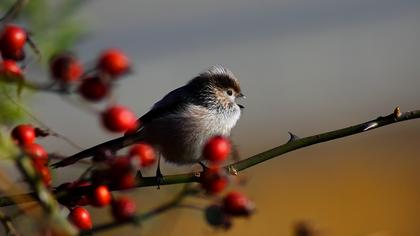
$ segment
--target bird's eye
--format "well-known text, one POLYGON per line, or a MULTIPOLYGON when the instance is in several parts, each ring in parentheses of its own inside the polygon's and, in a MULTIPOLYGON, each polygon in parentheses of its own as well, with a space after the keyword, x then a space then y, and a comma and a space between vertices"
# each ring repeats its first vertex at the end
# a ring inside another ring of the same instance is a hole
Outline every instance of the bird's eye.
POLYGON ((233 95, 233 93, 232 89, 228 89, 227 92, 228 95, 231 96, 233 95))

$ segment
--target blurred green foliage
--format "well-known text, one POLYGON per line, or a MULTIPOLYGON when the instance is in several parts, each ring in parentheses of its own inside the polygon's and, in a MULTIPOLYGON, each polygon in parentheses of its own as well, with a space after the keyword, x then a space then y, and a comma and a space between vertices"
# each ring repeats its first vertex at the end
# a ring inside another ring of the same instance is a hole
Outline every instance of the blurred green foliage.
MULTIPOLYGON (((81 26, 80 20, 74 18, 74 13, 87 1, 77 0, 62 0, 58 1, 50 0, 27 0, 19 13, 9 22, 23 26, 30 33, 31 37, 41 54, 41 60, 36 63, 31 63, 30 66, 35 66, 46 70, 49 59, 56 53, 70 50, 83 34, 84 30, 81 26)), ((23 104, 24 99, 16 95, 18 83, 8 83, 1 79, 0 84, 0 126, 9 126, 15 123, 25 121, 25 115, 20 108, 23 104), (9 97, 14 97, 14 101, 10 101, 9 97), (18 107, 17 103, 21 104, 18 107)), ((2 0, 0 3, 0 16, 3 16, 16 2, 16 0, 2 0)), ((38 57, 28 45, 25 49, 28 58, 32 59, 38 57)), ((26 75, 28 80, 35 75, 26 75)), ((4 23, 0 21, 0 30, 4 23)), ((45 82, 49 79, 45 77, 45 82)))
MULTIPOLYGON (((83 25, 81 21, 73 17, 76 11, 87 1, 75 0, 62 0, 58 1, 50 0, 28 0, 26 4, 15 20, 16 23, 22 25, 30 32, 34 42, 41 52, 42 58, 42 62, 45 64, 51 56, 59 52, 69 50, 82 35, 84 31, 83 25)), ((14 4, 16 0, 2 0, 0 3, 0 12, 4 13, 14 4)))
MULTIPOLYGON (((40 52, 40 60, 33 62, 35 58, 39 58, 33 50, 28 46, 25 47, 27 58, 30 62, 30 67, 39 67, 36 69, 47 70, 48 62, 51 57, 58 52, 69 51, 80 38, 83 35, 84 29, 79 19, 74 18, 75 12, 87 1, 77 0, 62 0, 58 1, 52 0, 27 0, 15 17, 7 22, 0 22, 0 31, 5 23, 11 23, 20 25, 26 29, 30 34, 31 38, 40 52)), ((3 78, 0 81, 0 158, 13 157, 13 145, 10 139, 9 131, 11 126, 26 120, 26 115, 23 109, 24 105, 24 101, 30 97, 32 92, 25 91, 22 96, 17 95, 18 93, 19 83, 11 83, 3 78)), ((0 0, 0 17, 4 16, 8 10, 18 1, 14 0, 0 0)), ((25 76, 27 80, 39 76, 35 74, 29 74, 25 76)), ((50 78, 43 78, 47 82, 50 78)))

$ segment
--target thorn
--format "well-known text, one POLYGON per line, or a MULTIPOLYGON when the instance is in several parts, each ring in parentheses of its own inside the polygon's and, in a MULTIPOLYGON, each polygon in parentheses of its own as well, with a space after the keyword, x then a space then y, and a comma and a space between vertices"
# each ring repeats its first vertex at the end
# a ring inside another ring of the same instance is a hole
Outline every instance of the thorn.
POLYGON ((393 114, 396 119, 400 118, 402 114, 399 106, 398 106, 394 109, 393 114))
POLYGON ((233 166, 229 166, 228 169, 229 174, 236 176, 238 176, 238 172, 233 166))
POLYGON ((378 123, 376 122, 370 122, 370 124, 369 122, 363 130, 364 131, 365 131, 369 130, 378 126, 378 123))
POLYGON ((295 141, 301 138, 296 135, 290 132, 288 132, 289 136, 289 140, 286 142, 289 143, 295 141))
POLYGON ((142 179, 143 177, 143 176, 140 170, 138 170, 136 174, 136 179, 142 179))

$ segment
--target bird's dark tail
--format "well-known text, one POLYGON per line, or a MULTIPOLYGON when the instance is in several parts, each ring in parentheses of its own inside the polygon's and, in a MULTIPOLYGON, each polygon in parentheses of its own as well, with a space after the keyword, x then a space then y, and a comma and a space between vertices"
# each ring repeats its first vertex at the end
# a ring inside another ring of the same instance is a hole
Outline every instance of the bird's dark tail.
POLYGON ((92 156, 102 149, 107 149, 112 151, 116 151, 123 148, 131 145, 141 141, 142 140, 142 136, 140 132, 135 133, 127 135, 102 143, 88 149, 82 151, 64 159, 51 165, 51 167, 55 168, 64 167, 73 164, 78 161, 85 158, 92 156))

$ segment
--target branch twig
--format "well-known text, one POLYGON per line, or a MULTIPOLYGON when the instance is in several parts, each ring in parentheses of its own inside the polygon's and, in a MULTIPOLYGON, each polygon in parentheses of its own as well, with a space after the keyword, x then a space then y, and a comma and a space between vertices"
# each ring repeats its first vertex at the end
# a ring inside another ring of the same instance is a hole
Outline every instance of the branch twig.
MULTIPOLYGON (((328 132, 302 138, 295 137, 284 144, 274 148, 229 165, 225 166, 229 173, 233 173, 241 171, 268 160, 292 151, 312 145, 340 138, 364 132, 384 126, 408 120, 416 119, 420 118, 420 110, 409 111, 401 113, 397 107, 394 112, 389 115, 382 117, 382 116, 372 120, 349 127, 328 132)), ((164 182, 160 185, 169 185, 183 183, 199 182, 200 180, 196 173, 187 173, 183 174, 171 175, 164 176, 164 182)), ((20 195, 0 197, 0 207, 26 202, 29 200, 28 196, 33 196, 34 193, 29 193, 20 195)), ((140 187, 157 186, 158 182, 156 177, 139 177, 135 187, 140 187)), ((89 187, 78 187, 75 193, 72 190, 72 194, 85 194, 89 187)), ((60 192, 55 192, 57 199, 66 197, 66 191, 62 191, 60 192)), ((113 191, 120 190, 115 188, 114 187, 113 191)))
POLYGON ((0 21, 7 21, 12 19, 16 17, 19 12, 20 12, 23 7, 28 1, 29 0, 17 0, 13 5, 5 14, 5 15, 0 18, 0 21))
POLYGON ((92 229, 88 231, 83 231, 78 234, 82 236, 85 235, 90 235, 93 233, 104 231, 108 229, 120 226, 126 224, 139 224, 147 220, 174 208, 178 206, 181 201, 188 195, 196 192, 187 185, 186 185, 180 193, 175 196, 172 200, 153 209, 149 211, 142 214, 138 214, 134 216, 131 220, 127 221, 114 221, 100 225, 96 226, 92 229))
POLYGON ((0 220, 5 229, 6 233, 7 236, 18 236, 20 235, 17 231, 15 226, 13 224, 10 217, 7 216, 0 212, 0 220))

